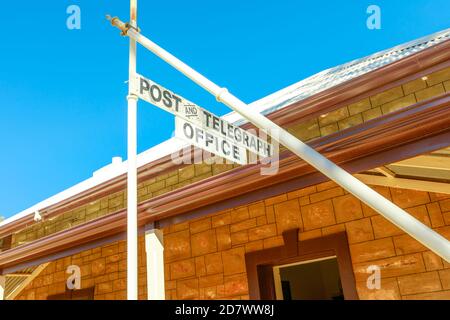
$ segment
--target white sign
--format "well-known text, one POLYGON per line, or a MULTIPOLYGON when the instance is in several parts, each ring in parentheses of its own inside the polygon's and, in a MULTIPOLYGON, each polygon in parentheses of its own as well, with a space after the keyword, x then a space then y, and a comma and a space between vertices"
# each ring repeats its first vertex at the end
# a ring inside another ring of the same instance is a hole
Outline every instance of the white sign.
POLYGON ((263 157, 269 157, 273 155, 273 146, 266 141, 226 121, 193 103, 152 81, 140 75, 136 75, 133 86, 134 92, 138 97, 156 106, 196 125, 211 133, 235 144, 263 157))
POLYGON ((180 117, 175 117, 175 136, 191 144, 221 157, 243 165, 247 164, 247 153, 246 149, 225 138, 191 122, 185 120, 180 117))

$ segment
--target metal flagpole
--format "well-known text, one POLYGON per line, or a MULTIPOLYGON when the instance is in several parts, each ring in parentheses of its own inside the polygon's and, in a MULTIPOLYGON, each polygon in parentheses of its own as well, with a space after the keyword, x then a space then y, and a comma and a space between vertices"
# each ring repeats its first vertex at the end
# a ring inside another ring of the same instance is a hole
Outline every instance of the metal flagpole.
MULTIPOLYGON (((127 98, 128 102, 128 124, 127 133, 128 139, 127 143, 128 163, 127 194, 127 300, 138 300, 138 251, 137 212, 137 107, 138 97, 132 91, 133 80, 136 72, 136 41, 130 37, 129 58, 129 80, 128 82, 129 90, 127 98)), ((130 0, 130 26, 137 29, 137 0, 130 0)))
POLYGON ((450 262, 450 242, 442 236, 373 190, 344 170, 276 124, 229 93, 227 89, 220 87, 144 36, 135 30, 131 29, 117 18, 113 18, 110 23, 122 30, 123 34, 127 35, 139 43, 215 96, 217 100, 222 102, 241 115, 259 128, 270 132, 278 132, 279 136, 277 140, 297 155, 373 209, 378 212, 388 220, 447 261, 450 262))

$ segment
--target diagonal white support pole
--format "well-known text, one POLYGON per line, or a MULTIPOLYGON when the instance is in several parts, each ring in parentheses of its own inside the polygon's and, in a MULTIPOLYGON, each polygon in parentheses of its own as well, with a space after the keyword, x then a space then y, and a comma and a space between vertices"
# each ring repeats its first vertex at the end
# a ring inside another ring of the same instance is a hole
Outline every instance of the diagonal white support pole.
POLYGON ((5 297, 6 281, 6 276, 4 276, 0 275, 0 300, 5 300, 6 296, 5 297))
POLYGON ((391 222, 450 263, 450 241, 431 229, 354 177, 319 153, 279 126, 229 93, 225 88, 221 88, 168 52, 135 30, 127 28, 119 19, 115 18, 110 21, 132 39, 136 41, 215 96, 217 100, 222 102, 259 128, 265 130, 269 133, 277 132, 279 142, 312 166, 379 213, 391 222))
POLYGON ((145 233, 145 246, 146 254, 147 276, 147 292, 148 300, 165 300, 165 290, 164 267, 164 257, 163 234, 162 230, 158 229, 153 224, 146 226, 145 233))
MULTIPOLYGON (((132 90, 133 81, 136 71, 136 44, 135 40, 130 38, 129 61, 129 93, 127 97, 128 103, 128 124, 127 133, 128 139, 127 143, 128 163, 127 188, 127 300, 138 300, 138 240, 137 217, 137 126, 137 106, 138 96, 131 94, 132 90)), ((130 0, 130 23, 133 27, 137 27, 137 0, 130 0)))

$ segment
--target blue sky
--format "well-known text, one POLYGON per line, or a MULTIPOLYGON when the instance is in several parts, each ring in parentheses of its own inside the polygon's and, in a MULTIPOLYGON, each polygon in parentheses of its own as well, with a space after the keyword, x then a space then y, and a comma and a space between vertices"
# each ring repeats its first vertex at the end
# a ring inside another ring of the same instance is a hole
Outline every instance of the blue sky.
MULTIPOLYGON (((28 1, 5 1, 0 4, 0 19, 3 29, 0 47, 0 216, 8 217, 91 176, 93 171, 109 163, 114 155, 126 158, 126 108, 128 43, 103 18, 108 13, 128 20, 128 1, 94 1, 90 0, 28 1), (81 30, 70 30, 66 27, 67 7, 74 4, 81 8, 81 30)), ((287 0, 272 1, 260 0, 183 0, 164 1, 140 0, 138 20, 143 33, 217 83, 226 87, 245 102, 253 101, 325 69, 450 27, 450 0, 373 0, 319 1, 287 0), (382 30, 369 30, 366 26, 366 9, 371 3, 381 7, 382 30)), ((230 110, 215 102, 214 98, 141 47, 138 51, 138 72, 217 114, 224 114, 230 110)), ((174 126, 174 117, 144 102, 139 103, 138 148, 140 152, 169 138, 174 126)))

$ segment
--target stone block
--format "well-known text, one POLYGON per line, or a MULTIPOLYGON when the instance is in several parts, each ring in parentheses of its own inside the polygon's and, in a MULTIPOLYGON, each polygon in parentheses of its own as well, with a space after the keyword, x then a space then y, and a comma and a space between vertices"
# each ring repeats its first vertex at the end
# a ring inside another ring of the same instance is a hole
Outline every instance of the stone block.
POLYGON ((430 227, 431 227, 431 224, 427 209, 428 208, 424 205, 422 205, 420 206, 414 207, 406 209, 406 211, 424 224, 430 227))
POLYGON ((357 125, 363 123, 363 119, 361 114, 356 114, 356 115, 349 117, 339 121, 338 124, 340 130, 343 130, 357 125))
POLYGON ((268 206, 276 204, 282 202, 287 201, 287 195, 285 194, 281 194, 281 195, 269 198, 264 200, 265 204, 265 206, 268 206))
POLYGON ((194 234, 191 236, 191 240, 192 256, 198 256, 218 251, 217 250, 217 243, 215 230, 209 230, 194 234))
POLYGON ((217 243, 218 250, 225 250, 231 248, 231 240, 230 229, 229 225, 225 225, 216 229, 217 243))
POLYGON ((427 192, 415 190, 403 189, 392 188, 391 191, 393 202, 402 208, 408 208, 428 203, 431 202, 427 192))
POLYGON ((444 85, 441 83, 431 87, 415 92, 415 95, 418 102, 421 101, 429 99, 445 93, 444 85))
POLYGON ((393 237, 393 239, 397 255, 401 255, 405 254, 418 252, 425 251, 428 249, 416 240, 407 234, 397 236, 393 237))
POLYGON ((212 217, 212 227, 215 228, 221 226, 227 225, 231 223, 231 214, 230 212, 227 212, 220 214, 212 217))
POLYGON ((284 246, 284 240, 282 236, 281 235, 273 237, 264 239, 263 240, 263 245, 264 249, 268 249, 268 248, 284 246))
POLYGON ((238 275, 224 277, 224 279, 223 296, 227 297, 245 294, 249 293, 248 292, 248 283, 247 278, 245 274, 240 274, 238 275))
POLYGON ((277 228, 276 224, 267 224, 269 225, 265 225, 254 228, 248 230, 248 233, 249 241, 253 241, 271 237, 276 236, 277 232, 277 228))
POLYGON ((190 279, 178 281, 177 284, 177 291, 176 289, 177 299, 181 300, 192 299, 198 298, 199 294, 199 285, 198 280, 199 279, 195 278, 194 279, 190 279))
POLYGON ((263 202, 258 202, 260 203, 253 204, 248 207, 248 209, 250 217, 251 218, 262 216, 264 216, 266 212, 265 210, 265 206, 263 202))
POLYGON ((205 256, 199 256, 201 257, 196 257, 195 260, 196 275, 201 276, 201 275, 205 275, 206 273, 205 256))
POLYGON ((190 223, 190 230, 191 234, 192 234, 204 231, 210 229, 211 229, 212 224, 211 223, 211 218, 207 218, 195 221, 194 221, 190 223))
POLYGON ((200 277, 199 280, 199 288, 211 287, 214 286, 221 285, 224 283, 223 274, 213 274, 215 275, 211 275, 200 277))
POLYGON ((171 278, 173 280, 194 276, 196 273, 195 263, 195 259, 191 258, 193 259, 190 259, 174 262, 170 264, 170 268, 171 278))
POLYGON ((191 255, 191 250, 190 237, 189 230, 181 231, 169 234, 164 237, 164 245, 165 251, 164 249, 165 260, 168 262, 189 258, 191 255))
POLYGON ((105 259, 106 258, 102 258, 92 261, 92 275, 95 276, 100 275, 105 273, 106 266, 105 259))
POLYGON ((245 247, 238 247, 226 251, 222 251, 222 261, 227 261, 223 265, 224 275, 230 275, 245 272, 245 247))
POLYGON ((349 114, 352 115, 353 115, 364 112, 365 111, 371 109, 371 105, 370 100, 371 99, 368 98, 364 99, 355 103, 351 104, 348 106, 349 114))
POLYGON ((180 182, 193 178, 195 175, 195 169, 194 165, 190 165, 188 166, 183 168, 179 170, 179 180, 180 182))
POLYGON ((450 199, 445 200, 439 201, 439 205, 442 212, 449 212, 450 210, 450 199))
POLYGON ((444 87, 446 92, 450 92, 450 81, 446 81, 445 83, 444 81, 444 87))
POLYGON ((339 128, 337 123, 333 123, 331 124, 330 124, 320 128, 320 132, 322 137, 326 136, 339 131, 339 128))
POLYGON ((439 256, 434 253, 430 251, 427 251, 422 253, 425 265, 427 271, 432 271, 436 270, 443 269, 444 265, 443 267, 442 259, 439 256))
POLYGON ((247 207, 241 207, 231 211, 231 222, 234 223, 239 222, 244 220, 249 219, 249 212, 247 207))
POLYGON ((376 239, 380 238, 389 237, 391 236, 403 234, 403 231, 397 227, 389 221, 382 216, 381 215, 377 215, 372 217, 371 218, 372 225, 373 227, 374 235, 376 239))
POLYGON ((249 219, 234 223, 230 225, 230 231, 233 233, 240 231, 249 229, 257 226, 256 219, 257 218, 251 218, 253 219, 249 219))
POLYGON ((321 127, 323 127, 330 124, 335 123, 338 121, 346 118, 349 117, 349 112, 347 108, 348 107, 343 107, 336 110, 330 112, 319 117, 319 123, 321 127))
POLYGON ((299 241, 303 241, 307 240, 321 237, 322 235, 321 229, 317 229, 313 230, 304 232, 299 232, 299 233, 298 237, 299 241))
POLYGON ((387 114, 404 108, 415 104, 416 103, 416 99, 413 93, 404 97, 395 100, 385 104, 381 106, 381 109, 383 114, 387 114))
POLYGON ((376 107, 371 109, 370 109, 362 113, 363 121, 366 122, 379 117, 382 115, 381 109, 380 107, 376 107))
POLYGON ((362 219, 353 221, 346 223, 346 228, 347 232, 348 240, 350 244, 373 240, 374 238, 371 222, 369 218, 362 219))
POLYGON ((432 86, 442 82, 446 81, 450 79, 450 68, 445 68, 445 69, 438 71, 427 76, 427 82, 429 86, 432 86))
POLYGON ((244 230, 232 233, 231 234, 231 238, 232 246, 237 246, 235 245, 243 244, 249 241, 248 232, 247 230, 244 230))
POLYGON ((318 202, 307 206, 301 207, 301 213, 303 221, 304 226, 304 230, 310 230, 314 229, 328 226, 336 224, 332 202, 331 200, 325 200, 327 201, 318 202))
POLYGON ((275 217, 277 225, 278 232, 280 235, 283 231, 296 228, 301 228, 302 224, 300 211, 300 207, 297 199, 293 199, 288 201, 277 204, 274 205, 275 217))
POLYGON ((446 269, 444 270, 440 270, 439 273, 440 280, 442 285, 443 289, 447 290, 450 289, 450 269, 446 269))
POLYGON ((331 226, 325 227, 321 229, 322 233, 323 236, 344 232, 346 231, 346 228, 344 223, 340 224, 336 224, 331 226))
POLYGON ((205 256, 205 260, 206 272, 208 274, 222 273, 223 271, 223 264, 222 257, 221 253, 213 253, 215 254, 210 254, 205 256))
POLYGON ((264 249, 263 242, 263 240, 255 240, 257 241, 252 241, 245 244, 245 250, 247 253, 250 252, 262 250, 264 249))
POLYGON ((441 227, 445 225, 445 220, 444 222, 443 216, 440 209, 439 203, 435 202, 426 205, 432 228, 441 227))
POLYGON ((403 89, 405 95, 407 95, 426 88, 427 87, 427 83, 421 78, 419 78, 402 85, 403 89))
POLYGON ((438 291, 442 289, 440 280, 438 272, 434 271, 433 272, 429 272, 418 274, 403 276, 398 278, 398 282, 401 294, 404 295, 422 293, 429 292, 438 291))
POLYGON ((335 198, 333 198, 333 202, 336 218, 337 223, 340 223, 358 219, 363 217, 362 207, 359 200, 352 195, 349 194, 335 198))
POLYGON ((103 282, 105 283, 100 283, 96 285, 96 293, 99 294, 103 294, 113 292, 113 284, 110 282, 103 282))
POLYGON ((374 240, 361 243, 355 244, 350 245, 350 250, 353 263, 358 263, 368 261, 382 259, 391 257, 395 255, 395 250, 393 242, 391 238, 383 238, 385 239, 374 240))
POLYGON ((292 127, 288 129, 289 132, 298 138, 303 141, 307 141, 317 137, 320 137, 320 129, 316 119, 313 119, 297 124, 292 127))
POLYGON ((376 107, 402 97, 404 96, 403 90, 401 86, 398 86, 380 93, 374 96, 370 97, 371 102, 372 106, 376 107))

